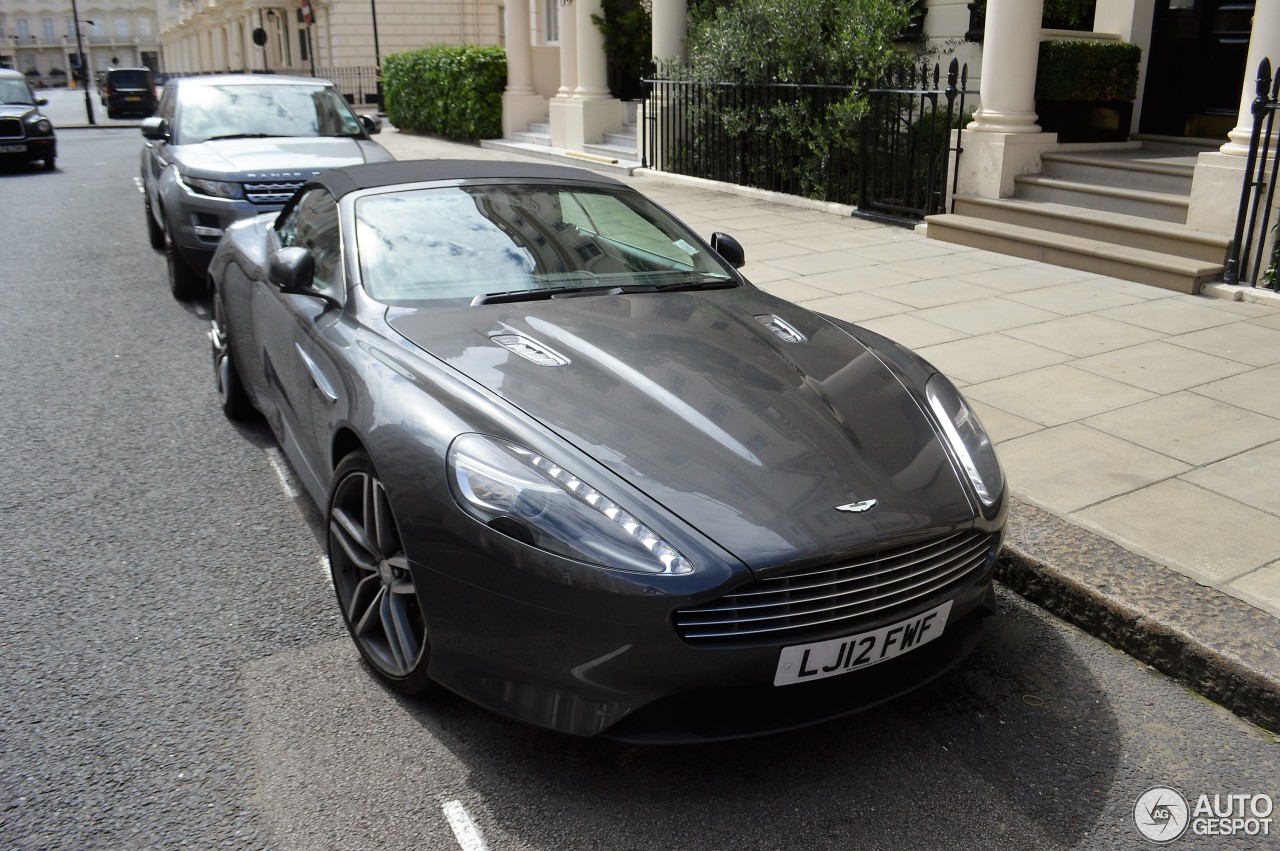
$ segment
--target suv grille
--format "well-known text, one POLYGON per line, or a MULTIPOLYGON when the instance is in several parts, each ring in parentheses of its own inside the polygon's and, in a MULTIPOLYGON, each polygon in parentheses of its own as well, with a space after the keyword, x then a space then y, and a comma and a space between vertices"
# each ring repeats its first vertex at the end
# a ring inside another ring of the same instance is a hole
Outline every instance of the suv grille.
POLYGON ((940 538, 868 554, 851 563, 749 582, 717 600, 677 611, 674 620, 679 637, 696 646, 743 646, 784 641, 789 642, 857 632, 863 623, 882 620, 896 609, 908 610, 918 607, 920 601, 942 597, 981 576, 994 562, 999 538, 997 534, 968 530, 940 538))
POLYGON ((251 182, 245 183, 244 187, 247 199, 251 202, 258 205, 284 205, 303 184, 303 181, 270 181, 268 182, 251 182))
POLYGON ((21 119, 11 118, 4 118, 0 120, 0 138, 17 139, 24 138, 25 134, 21 119))

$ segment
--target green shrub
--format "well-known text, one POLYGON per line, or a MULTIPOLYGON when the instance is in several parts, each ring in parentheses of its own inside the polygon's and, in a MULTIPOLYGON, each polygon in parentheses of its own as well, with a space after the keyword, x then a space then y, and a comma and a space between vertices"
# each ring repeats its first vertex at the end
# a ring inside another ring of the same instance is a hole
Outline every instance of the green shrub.
POLYGON ((1035 95, 1038 100, 1053 101, 1133 101, 1136 96, 1141 50, 1138 45, 1126 42, 1083 40, 1054 40, 1043 42, 1040 47, 1035 95))
POLYGON ((505 51, 501 48, 472 46, 439 46, 389 55, 383 63, 385 105, 390 123, 400 129, 431 133, 457 140, 474 140, 501 137, 502 97, 507 75, 505 51))

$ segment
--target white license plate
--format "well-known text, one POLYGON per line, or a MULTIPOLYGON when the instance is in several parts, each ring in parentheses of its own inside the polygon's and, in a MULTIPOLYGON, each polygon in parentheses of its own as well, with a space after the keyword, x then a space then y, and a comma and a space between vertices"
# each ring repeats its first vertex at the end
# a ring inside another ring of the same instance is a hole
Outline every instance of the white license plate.
POLYGON ((24 144, 9 144, 7 145, 0 145, 0 153, 19 153, 27 151, 27 146, 24 144))
POLYGON ((782 648, 773 685, 780 686, 811 681, 846 673, 895 658, 937 638, 943 633, 953 600, 903 621, 857 635, 782 648))

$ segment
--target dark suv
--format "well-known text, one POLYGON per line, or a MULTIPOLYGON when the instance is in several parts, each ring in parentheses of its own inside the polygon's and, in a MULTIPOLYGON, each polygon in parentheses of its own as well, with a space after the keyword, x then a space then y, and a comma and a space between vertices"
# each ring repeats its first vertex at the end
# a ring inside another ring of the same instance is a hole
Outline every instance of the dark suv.
POLYGON ((38 108, 47 104, 46 99, 37 97, 25 76, 17 71, 0 68, 0 160, 42 160, 45 170, 54 170, 57 151, 56 137, 51 122, 38 108))
POLYGON ((323 170, 362 163, 389 161, 394 157, 369 137, 381 129, 376 116, 357 116, 334 85, 320 79, 271 75, 221 75, 170 79, 166 84, 155 116, 142 119, 141 131, 145 141, 141 162, 146 218, 151 246, 165 251, 172 293, 179 299, 197 298, 206 292, 206 270, 225 229, 239 219, 280 210, 302 184, 323 170))
POLYGON ((101 82, 101 102, 106 108, 108 117, 112 119, 128 116, 149 116, 155 112, 157 101, 153 72, 148 67, 139 68, 112 68, 107 70, 101 82))

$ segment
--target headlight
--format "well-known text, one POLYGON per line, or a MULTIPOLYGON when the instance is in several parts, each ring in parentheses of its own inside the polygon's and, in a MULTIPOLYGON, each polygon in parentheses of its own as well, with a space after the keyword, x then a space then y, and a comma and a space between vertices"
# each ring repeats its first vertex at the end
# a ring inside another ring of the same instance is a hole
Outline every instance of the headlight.
POLYGON ((651 574, 675 575, 691 573, 693 565, 667 542, 603 494, 559 465, 516 444, 476 434, 466 434, 455 439, 448 453, 449 477, 455 499, 466 512, 495 528, 550 552, 616 569, 651 574))
POLYGON ((230 199, 237 199, 242 197, 242 186, 238 183, 189 177, 182 177, 182 182, 199 193, 214 197, 230 199))
POLYGON ((52 131, 52 126, 50 122, 47 118, 41 116, 33 120, 28 121, 30 128, 35 134, 42 135, 49 135, 52 131))
POLYGON ((932 377, 926 387, 926 397, 941 426, 948 443, 984 506, 992 507, 1004 491, 1003 476, 988 434, 954 385, 941 374, 932 377))

